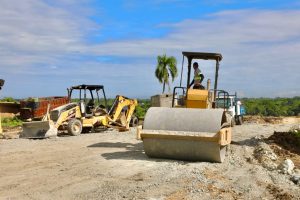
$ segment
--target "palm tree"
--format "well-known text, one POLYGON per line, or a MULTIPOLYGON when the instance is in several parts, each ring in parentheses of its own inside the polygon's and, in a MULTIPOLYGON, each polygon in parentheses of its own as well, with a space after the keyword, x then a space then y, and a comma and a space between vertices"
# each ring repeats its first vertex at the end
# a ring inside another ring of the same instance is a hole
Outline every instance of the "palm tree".
POLYGON ((178 74, 177 73, 177 62, 175 57, 171 56, 172 57, 167 57, 165 53, 163 56, 157 56, 157 66, 155 71, 155 75, 161 84, 162 82, 163 84, 163 94, 165 91, 165 84, 167 84, 170 92, 170 88, 169 77, 171 74, 172 82, 173 82, 175 78, 178 74))

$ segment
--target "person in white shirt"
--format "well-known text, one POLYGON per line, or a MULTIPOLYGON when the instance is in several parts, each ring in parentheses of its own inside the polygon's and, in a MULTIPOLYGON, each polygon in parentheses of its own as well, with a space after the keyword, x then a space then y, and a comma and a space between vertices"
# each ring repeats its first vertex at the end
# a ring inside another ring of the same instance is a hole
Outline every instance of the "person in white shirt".
POLYGON ((193 63, 194 73, 194 78, 189 87, 192 87, 190 86, 194 85, 193 88, 194 89, 205 89, 204 86, 201 85, 201 84, 204 79, 204 75, 202 74, 200 68, 199 70, 199 66, 197 62, 195 62, 193 63))

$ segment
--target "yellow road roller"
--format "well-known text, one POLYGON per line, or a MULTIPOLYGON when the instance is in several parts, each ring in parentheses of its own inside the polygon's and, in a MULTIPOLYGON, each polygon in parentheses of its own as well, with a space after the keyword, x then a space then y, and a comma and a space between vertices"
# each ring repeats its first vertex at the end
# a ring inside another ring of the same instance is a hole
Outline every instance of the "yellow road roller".
POLYGON ((151 107, 147 112, 145 116, 143 127, 140 134, 143 142, 145 154, 150 157, 192 161, 224 162, 226 150, 226 146, 231 143, 231 126, 230 128, 231 116, 223 109, 229 94, 226 91, 217 89, 219 64, 222 59, 222 55, 218 53, 190 52, 182 52, 183 59, 187 58, 187 83, 186 87, 181 86, 182 82, 183 67, 182 65, 181 74, 180 86, 174 88, 173 95, 172 107, 151 107), (195 59, 210 60, 216 61, 214 83, 214 88, 210 90, 210 79, 208 79, 206 88, 196 80, 199 76, 194 65, 194 74, 193 81, 191 81, 192 67, 192 61, 195 59), (197 82, 197 84, 192 89, 191 82, 197 82), (223 99, 220 101, 217 99, 223 99))

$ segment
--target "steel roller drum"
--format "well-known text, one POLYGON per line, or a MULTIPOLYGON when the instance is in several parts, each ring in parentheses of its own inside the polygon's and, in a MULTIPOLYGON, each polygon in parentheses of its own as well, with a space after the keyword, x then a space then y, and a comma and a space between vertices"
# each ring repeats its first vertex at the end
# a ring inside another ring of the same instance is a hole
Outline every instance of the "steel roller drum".
POLYGON ((219 143, 218 132, 220 131, 222 124, 222 119, 224 111, 221 109, 198 109, 176 108, 152 107, 147 111, 141 136, 143 141, 145 153, 150 157, 161 158, 195 161, 223 162, 225 155, 225 146, 221 146, 219 143))

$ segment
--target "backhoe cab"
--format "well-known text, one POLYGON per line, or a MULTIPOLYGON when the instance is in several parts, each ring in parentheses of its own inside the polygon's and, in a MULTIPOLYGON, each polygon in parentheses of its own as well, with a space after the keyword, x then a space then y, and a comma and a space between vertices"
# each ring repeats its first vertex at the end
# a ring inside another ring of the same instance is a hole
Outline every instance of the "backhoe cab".
POLYGON ((70 101, 72 98, 72 93, 73 95, 73 100, 74 98, 74 93, 78 93, 80 109, 82 116, 83 117, 87 117, 87 118, 91 117, 95 115, 101 115, 102 111, 107 113, 108 108, 107 103, 107 101, 103 85, 79 85, 77 86, 73 86, 68 89, 68 94, 70 101), (100 97, 102 97, 101 99, 100 101, 100 97))

